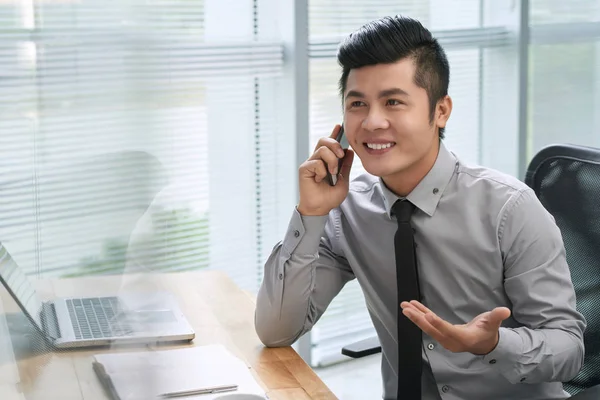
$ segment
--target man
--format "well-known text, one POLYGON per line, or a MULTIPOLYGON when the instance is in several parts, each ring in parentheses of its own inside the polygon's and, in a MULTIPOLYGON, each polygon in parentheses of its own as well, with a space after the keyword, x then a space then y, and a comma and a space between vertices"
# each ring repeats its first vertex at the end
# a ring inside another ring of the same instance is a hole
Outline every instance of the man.
POLYGON ((371 22, 344 39, 337 54, 342 68, 340 86, 344 107, 344 128, 353 151, 347 150, 340 172, 335 170, 344 153, 334 138, 341 127, 336 126, 331 136, 320 140, 313 155, 299 167, 300 198, 283 241, 276 246, 266 264, 264 281, 259 291, 256 310, 256 331, 266 346, 287 346, 311 329, 346 282, 357 277, 365 296, 367 305, 382 346, 382 370, 385 399, 563 399, 569 397, 561 385, 579 372, 584 358, 583 332, 587 323, 576 310, 574 292, 559 228, 528 187, 514 178, 486 168, 464 164, 442 144, 444 129, 452 111, 452 101, 448 95, 449 67, 445 53, 431 33, 415 20, 399 16, 371 22), (348 178, 355 151, 367 172, 350 183, 348 178), (327 184, 326 169, 339 176, 336 186, 327 184))

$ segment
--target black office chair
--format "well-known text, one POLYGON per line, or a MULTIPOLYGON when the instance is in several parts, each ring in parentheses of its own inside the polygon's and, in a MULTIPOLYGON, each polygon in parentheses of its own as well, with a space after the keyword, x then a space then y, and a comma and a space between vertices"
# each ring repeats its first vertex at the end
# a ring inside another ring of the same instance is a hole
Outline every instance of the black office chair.
MULTIPOLYGON (((532 159, 526 174, 525 183, 534 190, 543 205, 554 217, 562 233, 571 274, 577 297, 577 308, 586 317, 588 324, 584 337, 586 354, 583 368, 573 380, 564 383, 564 389, 577 399, 600 399, 600 149, 571 145, 553 145, 543 149, 532 159)), ((342 348, 342 354, 355 359, 380 352, 381 348, 377 338, 373 337, 342 348)))
MULTIPOLYGON (((532 160, 527 171, 525 181, 535 192, 543 205, 554 217, 561 231, 566 250, 567 259, 577 297, 577 307, 587 320, 588 325, 584 335, 585 353, 584 366, 578 375, 569 382, 564 383, 564 389, 573 395, 600 384, 600 149, 571 145, 552 145, 541 150, 532 160)), ((588 392, 600 390, 596 388, 588 392)), ((577 398, 583 397, 582 392, 577 398)))

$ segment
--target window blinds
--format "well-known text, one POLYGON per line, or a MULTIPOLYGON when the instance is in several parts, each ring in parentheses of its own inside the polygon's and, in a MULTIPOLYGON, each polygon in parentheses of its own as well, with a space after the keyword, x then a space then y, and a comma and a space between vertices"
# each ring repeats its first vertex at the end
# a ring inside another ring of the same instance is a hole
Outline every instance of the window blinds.
POLYGON ((567 23, 596 22, 600 21, 600 2, 597 0, 582 0, 571 2, 564 2, 556 0, 530 0, 530 20, 532 25, 554 23, 567 23))
MULTIPOLYGON (((263 173, 283 162, 276 149, 287 146, 278 139, 277 86, 283 60, 281 44, 257 41, 251 33, 221 40, 219 31, 209 27, 205 20, 230 12, 225 3, 214 0, 43 0, 0 0, 0 240, 27 274, 62 276, 119 273, 126 269, 126 257, 133 255, 155 269, 175 271, 212 267, 227 270, 241 287, 255 291, 261 273, 257 268, 283 223, 263 211, 279 199, 274 186, 282 180, 276 173, 263 173)), ((252 0, 242 0, 236 15, 250 26, 257 20, 252 0)))
POLYGON ((597 147, 600 146, 600 68, 600 0, 585 0, 567 3, 549 0, 532 0, 530 6, 531 30, 532 43, 529 49, 529 98, 530 128, 527 152, 528 161, 544 146, 567 140, 571 143, 597 147))

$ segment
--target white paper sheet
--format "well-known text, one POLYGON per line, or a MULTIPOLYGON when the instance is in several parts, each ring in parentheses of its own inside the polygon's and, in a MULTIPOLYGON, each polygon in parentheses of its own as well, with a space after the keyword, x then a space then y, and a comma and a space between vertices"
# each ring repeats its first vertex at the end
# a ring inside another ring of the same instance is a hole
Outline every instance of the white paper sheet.
POLYGON ((116 391, 119 395, 120 400, 157 399, 164 393, 199 389, 222 385, 237 384, 239 388, 235 391, 182 397, 182 399, 212 400, 226 394, 241 393, 255 394, 267 397, 265 393, 253 376, 249 367, 241 360, 233 355, 223 345, 209 345, 180 349, 137 352, 103 354, 94 356, 95 361, 103 365, 106 374, 110 376, 116 391))

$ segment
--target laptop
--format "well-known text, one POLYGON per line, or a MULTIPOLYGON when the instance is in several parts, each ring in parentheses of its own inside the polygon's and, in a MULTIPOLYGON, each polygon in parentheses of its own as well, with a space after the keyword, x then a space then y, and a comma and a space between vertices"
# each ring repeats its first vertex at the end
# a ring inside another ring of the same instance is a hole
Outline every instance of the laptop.
POLYGON ((0 242, 0 280, 21 309, 50 345, 56 348, 73 348, 103 346, 113 344, 126 344, 189 341, 194 340, 195 332, 181 311, 172 295, 164 292, 148 293, 123 293, 118 296, 75 298, 58 298, 51 301, 42 302, 37 295, 33 285, 0 242))

